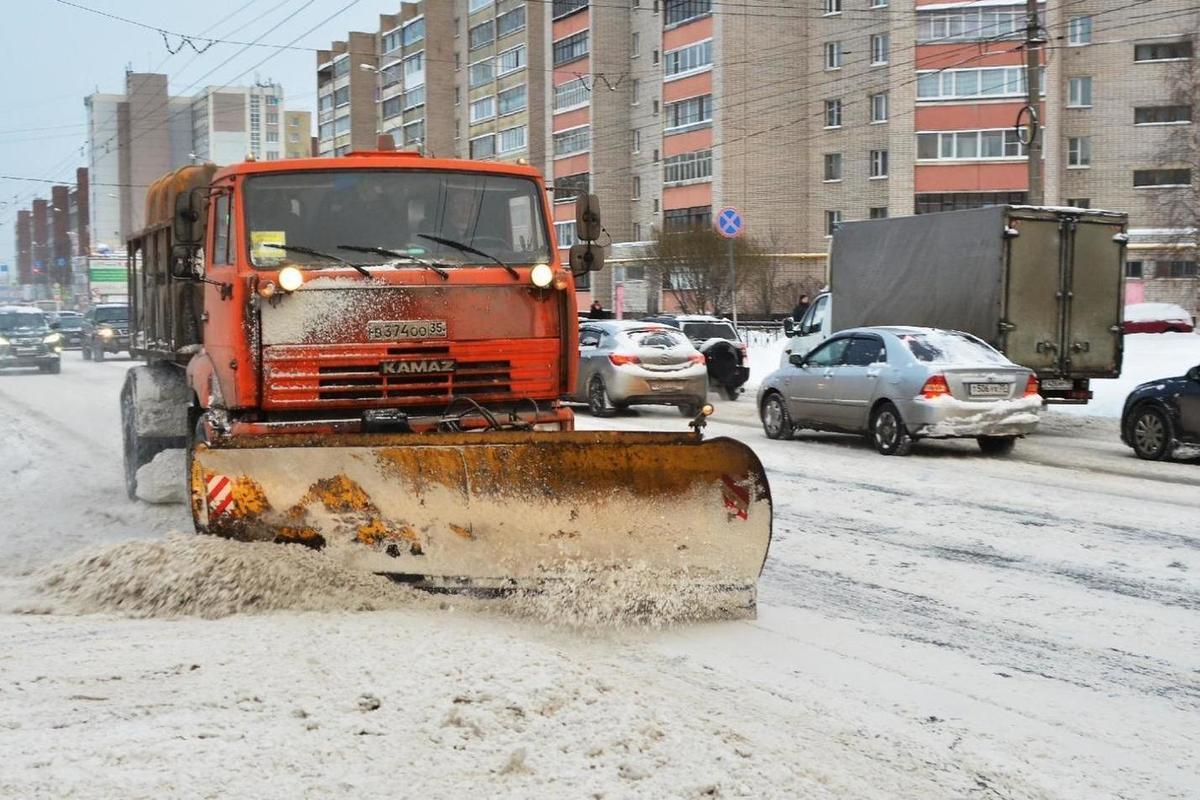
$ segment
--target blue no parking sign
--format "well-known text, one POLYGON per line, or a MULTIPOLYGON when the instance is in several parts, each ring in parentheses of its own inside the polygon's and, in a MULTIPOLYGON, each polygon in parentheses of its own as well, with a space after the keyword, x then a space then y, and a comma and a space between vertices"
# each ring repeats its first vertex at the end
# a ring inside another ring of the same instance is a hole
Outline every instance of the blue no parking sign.
POLYGON ((735 208, 731 206, 722 209, 719 213, 716 220, 716 226, 719 233, 723 236, 730 239, 738 237, 744 231, 744 220, 740 212, 735 208))

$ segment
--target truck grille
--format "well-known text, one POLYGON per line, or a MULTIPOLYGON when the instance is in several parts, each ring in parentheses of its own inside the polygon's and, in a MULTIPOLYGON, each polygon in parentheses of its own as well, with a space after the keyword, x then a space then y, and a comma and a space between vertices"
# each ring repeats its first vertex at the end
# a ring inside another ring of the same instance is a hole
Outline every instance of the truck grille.
POLYGON ((520 341, 453 343, 442 345, 415 344, 347 345, 280 345, 264 348, 264 409, 276 409, 435 405, 447 403, 454 397, 468 396, 480 401, 499 401, 523 397, 547 398, 557 396, 557 340, 524 340, 520 341), (384 373, 384 363, 412 366, 453 363, 448 371, 384 373))

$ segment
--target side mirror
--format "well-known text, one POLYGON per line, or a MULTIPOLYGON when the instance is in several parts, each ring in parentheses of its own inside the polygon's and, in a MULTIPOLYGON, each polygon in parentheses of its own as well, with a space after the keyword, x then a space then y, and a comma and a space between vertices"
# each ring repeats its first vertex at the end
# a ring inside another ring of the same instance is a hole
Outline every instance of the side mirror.
POLYGON ((783 329, 785 336, 790 338, 796 336, 795 321, 790 317, 786 317, 783 322, 783 329))
POLYGON ((1186 377, 1190 380, 1200 382, 1200 365, 1193 367, 1186 373, 1186 377))
POLYGON ((584 242, 573 245, 569 252, 569 261, 572 274, 576 277, 581 277, 591 272, 598 271, 603 268, 604 260, 604 249, 591 243, 584 242))
POLYGON ((795 353, 789 354, 789 362, 792 366, 799 367, 805 366, 806 361, 805 356, 795 353))
POLYGON ((61 327, 61 323, 56 321, 49 324, 49 329, 58 331, 61 327))
POLYGON ((194 246, 185 244, 175 244, 172 248, 169 270, 171 277, 182 280, 194 280, 196 276, 194 265, 194 259, 196 255, 196 250, 194 246))
POLYGON ((602 232, 599 200, 595 194, 579 194, 576 199, 576 237, 583 242, 593 242, 599 239, 602 232))
POLYGON ((173 219, 172 235, 174 244, 180 246, 198 247, 203 243, 204 221, 204 216, 206 200, 202 189, 193 189, 175 196, 175 211, 173 219))

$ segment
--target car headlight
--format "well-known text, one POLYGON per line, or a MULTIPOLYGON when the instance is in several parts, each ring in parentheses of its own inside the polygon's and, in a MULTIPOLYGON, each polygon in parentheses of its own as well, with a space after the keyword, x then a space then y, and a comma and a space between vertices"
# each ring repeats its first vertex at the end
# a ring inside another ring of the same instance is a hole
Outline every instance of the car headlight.
POLYGON ((111 338, 114 334, 113 329, 105 327, 97 330, 97 335, 104 339, 111 338))
POLYGON ((47 344, 54 344, 61 341, 61 335, 57 333, 52 333, 45 336, 42 341, 47 344))
POLYGON ((304 280, 302 272, 295 267, 289 266, 280 270, 278 278, 278 285, 285 291, 290 292, 294 292, 303 284, 304 280))
POLYGON ((0 337, 0 346, 6 346, 10 344, 8 340, 4 337, 0 337))
POLYGON ((552 269, 548 264, 540 263, 533 266, 530 273, 531 282, 538 288, 546 288, 553 282, 554 276, 552 269))

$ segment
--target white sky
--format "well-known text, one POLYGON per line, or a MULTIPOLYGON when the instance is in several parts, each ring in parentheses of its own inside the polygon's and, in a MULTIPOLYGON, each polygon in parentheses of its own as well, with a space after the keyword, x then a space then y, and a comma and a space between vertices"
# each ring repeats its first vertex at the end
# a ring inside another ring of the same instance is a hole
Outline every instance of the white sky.
MULTIPOLYGON (((137 71, 157 71, 169 74, 172 94, 193 95, 209 85, 252 83, 256 76, 277 81, 284 86, 286 108, 315 111, 315 56, 312 51, 267 49, 218 43, 199 56, 187 47, 170 56, 160 34, 48 0, 5 0, 0 35, 0 49, 9 65, 9 77, 0 83, 0 175, 53 179, 70 184, 77 166, 87 166, 84 97, 96 91, 120 94, 124 89, 124 71, 127 64, 137 71), (240 79, 235 76, 270 55, 270 60, 240 79)), ((403 0, 210 0, 189 3, 158 0, 77 0, 79 4, 179 33, 249 42, 261 36, 264 43, 286 44, 347 5, 354 3, 295 44, 322 49, 351 30, 376 31, 379 14, 398 12, 403 0)), ((33 197, 49 197, 50 185, 0 178, 0 262, 15 270, 15 211, 27 207, 33 197)), ((170 42, 173 50, 180 42, 172 36, 170 42)))

